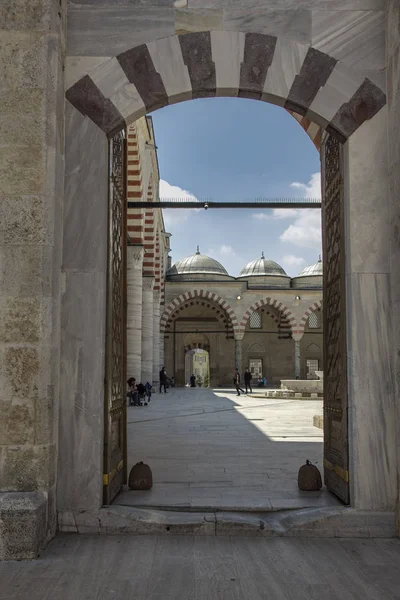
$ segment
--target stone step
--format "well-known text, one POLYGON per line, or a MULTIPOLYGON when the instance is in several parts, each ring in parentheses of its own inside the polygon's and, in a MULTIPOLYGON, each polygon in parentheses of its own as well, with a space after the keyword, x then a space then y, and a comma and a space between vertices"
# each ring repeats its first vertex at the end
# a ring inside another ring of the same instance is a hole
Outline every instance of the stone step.
POLYGON ((165 511, 118 506, 100 508, 97 512, 60 513, 58 517, 58 528, 60 532, 87 534, 132 534, 136 535, 153 534, 222 536, 226 535, 301 537, 391 538, 396 536, 396 526, 395 513, 362 511, 348 507, 328 507, 253 513, 237 512, 193 512, 173 510, 165 511))

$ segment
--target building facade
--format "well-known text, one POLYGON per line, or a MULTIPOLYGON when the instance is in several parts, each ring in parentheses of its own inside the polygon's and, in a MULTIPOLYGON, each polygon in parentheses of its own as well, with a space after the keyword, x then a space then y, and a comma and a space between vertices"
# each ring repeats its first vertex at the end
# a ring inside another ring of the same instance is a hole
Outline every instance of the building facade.
POLYGON ((195 254, 177 262, 166 272, 165 287, 166 308, 161 325, 164 332, 164 362, 168 373, 173 374, 177 385, 188 383, 185 371, 186 354, 197 347, 209 352, 210 372, 210 385, 214 387, 232 385, 233 371, 236 366, 242 374, 246 367, 250 368, 254 380, 266 378, 269 383, 279 386, 281 379, 315 378, 315 371, 322 368, 323 352, 322 307, 322 260, 305 269, 296 277, 291 280, 280 265, 262 256, 245 266, 236 278, 229 275, 223 266, 213 258, 202 255, 198 249, 195 254))

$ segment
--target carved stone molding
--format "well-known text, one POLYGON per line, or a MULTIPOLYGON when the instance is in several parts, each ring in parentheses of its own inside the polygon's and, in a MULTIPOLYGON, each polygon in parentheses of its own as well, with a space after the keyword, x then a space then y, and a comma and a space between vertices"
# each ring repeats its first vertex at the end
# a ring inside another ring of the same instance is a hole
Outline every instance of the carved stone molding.
POLYGON ((140 245, 133 246, 127 246, 127 253, 128 267, 135 269, 142 269, 143 264, 144 252, 144 247, 140 245))
POLYGON ((143 284, 143 291, 153 291, 154 287, 155 279, 154 277, 150 277, 144 276, 142 286, 143 284))

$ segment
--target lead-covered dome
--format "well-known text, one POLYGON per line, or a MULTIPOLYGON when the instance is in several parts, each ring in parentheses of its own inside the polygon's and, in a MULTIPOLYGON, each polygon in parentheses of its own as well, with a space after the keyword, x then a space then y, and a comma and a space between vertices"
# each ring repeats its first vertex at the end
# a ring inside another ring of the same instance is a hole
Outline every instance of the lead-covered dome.
POLYGON ((305 267, 296 277, 292 279, 292 288, 297 289, 322 289, 323 279, 323 264, 320 256, 318 261, 315 264, 305 267))
POLYGON ((320 255, 318 262, 312 265, 306 267, 301 271, 297 277, 321 276, 323 275, 323 265, 322 260, 320 255))
POLYGON ((262 276, 266 277, 275 276, 280 276, 287 277, 287 275, 283 268, 276 262, 265 258, 264 254, 263 252, 261 258, 253 261, 249 263, 244 267, 240 273, 239 277, 245 277, 262 276))
POLYGON ((216 260, 208 256, 201 254, 197 246, 197 252, 193 255, 177 261, 167 272, 167 279, 187 279, 200 278, 205 279, 210 277, 217 278, 223 278, 230 277, 223 265, 216 260))

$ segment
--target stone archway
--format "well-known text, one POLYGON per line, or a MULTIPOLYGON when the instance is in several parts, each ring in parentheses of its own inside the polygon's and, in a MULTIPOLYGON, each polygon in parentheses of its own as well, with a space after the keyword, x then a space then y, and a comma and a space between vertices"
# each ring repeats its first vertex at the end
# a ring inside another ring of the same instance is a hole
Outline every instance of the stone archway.
MULTIPOLYGON (((360 181, 354 161, 351 172, 345 171, 347 179, 346 193, 352 201, 350 226, 362 218, 362 203, 358 196, 363 189, 364 199, 370 197, 371 177, 384 182, 387 170, 381 155, 378 160, 366 151, 368 139, 383 140, 387 116, 384 93, 377 78, 369 79, 365 68, 355 69, 344 61, 305 44, 264 34, 216 31, 166 37, 141 44, 135 48, 126 47, 112 56, 93 59, 75 56, 73 68, 68 70, 70 85, 67 91, 67 183, 69 207, 84 195, 85 179, 79 171, 73 170, 77 159, 69 153, 70 148, 79 143, 81 153, 89 155, 98 172, 102 172, 107 161, 105 138, 142 115, 170 103, 201 97, 224 95, 252 98, 278 104, 304 118, 319 127, 345 146, 347 166, 350 156, 357 156, 368 170, 368 176, 362 178, 363 186, 355 183, 360 181), (81 178, 77 189, 74 178, 81 178)), ((383 480, 377 469, 366 485, 358 470, 354 491, 355 505, 365 507, 386 505, 382 493, 379 502, 375 502, 375 489, 386 490, 388 497, 393 498, 393 484, 383 486, 375 482, 383 480)), ((372 438, 361 435, 354 439, 353 456, 359 457, 372 438)), ((394 451, 392 445, 386 463, 391 473, 395 467, 394 451)), ((382 445, 381 433, 374 431, 374 448, 382 445)), ((353 405, 362 404, 362 397, 353 389, 353 405)), ((371 402, 369 408, 372 426, 377 410, 371 402)), ((356 236, 348 235, 347 244, 355 244, 356 236)), ((356 315, 354 297, 351 301, 352 316, 356 315)), ((352 282, 355 296, 359 292, 354 278, 352 282)), ((392 396, 387 403, 393 411, 392 396)), ((371 197, 370 210, 375 205, 371 197)), ((237 343, 241 335, 237 330, 237 343)))
POLYGON ((310 305, 304 313, 300 320, 300 321, 296 329, 296 333, 301 334, 303 334, 309 317, 311 313, 319 309, 323 306, 323 300, 321 297, 321 299, 314 303, 310 305))
POLYGON ((296 327, 296 319, 288 307, 278 300, 272 297, 265 297, 255 302, 246 310, 240 323, 238 330, 243 333, 252 313, 264 306, 270 306, 276 308, 282 316, 281 322, 284 329, 288 334, 296 327))
POLYGON ((219 306, 227 316, 235 332, 238 328, 238 321, 235 312, 228 303, 228 302, 215 293, 202 289, 195 289, 181 295, 176 298, 166 306, 160 321, 160 329, 161 335, 163 334, 167 325, 168 321, 172 316, 172 315, 189 301, 194 299, 212 302, 219 306))

